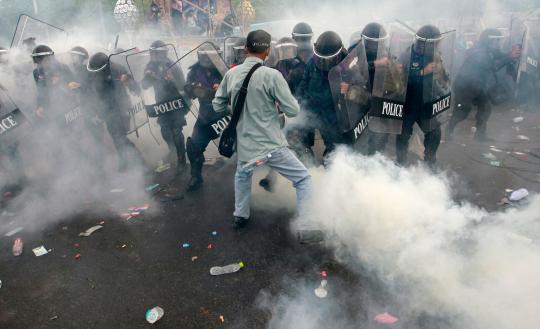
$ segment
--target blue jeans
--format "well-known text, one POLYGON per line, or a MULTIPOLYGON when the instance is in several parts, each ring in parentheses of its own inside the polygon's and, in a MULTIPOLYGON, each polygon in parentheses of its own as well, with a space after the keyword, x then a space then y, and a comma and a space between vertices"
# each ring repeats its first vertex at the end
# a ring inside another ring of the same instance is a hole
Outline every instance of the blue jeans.
MULTIPOLYGON (((312 195, 313 186, 311 176, 306 168, 288 147, 284 147, 271 152, 271 156, 265 164, 292 182, 296 189, 297 199, 297 209, 299 217, 304 217, 308 203, 312 195)), ((235 177, 235 207, 234 216, 246 218, 250 218, 250 210, 251 192, 253 168, 244 168, 246 162, 238 161, 235 177)))

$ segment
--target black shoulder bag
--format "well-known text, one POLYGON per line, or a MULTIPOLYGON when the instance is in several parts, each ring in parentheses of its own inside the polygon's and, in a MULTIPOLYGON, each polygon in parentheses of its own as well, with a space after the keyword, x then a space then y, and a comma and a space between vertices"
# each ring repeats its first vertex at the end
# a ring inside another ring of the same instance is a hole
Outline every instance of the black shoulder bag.
POLYGON ((231 158, 235 151, 235 145, 237 140, 237 136, 236 129, 240 116, 243 110, 247 94, 247 88, 252 75, 262 65, 258 63, 254 65, 247 75, 244 81, 240 90, 233 110, 233 114, 230 122, 227 127, 223 131, 220 140, 218 149, 220 154, 225 157, 231 158))

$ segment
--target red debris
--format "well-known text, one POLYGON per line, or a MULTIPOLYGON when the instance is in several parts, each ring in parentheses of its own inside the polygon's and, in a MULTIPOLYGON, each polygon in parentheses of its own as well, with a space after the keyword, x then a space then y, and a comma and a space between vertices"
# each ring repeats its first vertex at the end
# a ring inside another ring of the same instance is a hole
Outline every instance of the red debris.
POLYGON ((327 271, 321 271, 320 274, 322 277, 327 277, 328 276, 327 271))
POLYGON ((207 249, 212 249, 213 247, 212 243, 211 245, 210 243, 207 247, 207 249))
POLYGON ((74 258, 76 259, 80 259, 81 255, 82 254, 78 253, 76 254, 75 254, 74 258))

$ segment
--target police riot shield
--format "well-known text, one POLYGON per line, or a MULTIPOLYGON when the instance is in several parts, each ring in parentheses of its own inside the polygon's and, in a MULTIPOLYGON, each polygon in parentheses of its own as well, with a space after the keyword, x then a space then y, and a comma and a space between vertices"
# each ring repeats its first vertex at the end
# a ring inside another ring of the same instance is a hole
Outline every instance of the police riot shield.
POLYGON ((129 71, 135 81, 141 88, 140 97, 148 118, 157 118, 162 115, 175 111, 187 111, 188 106, 185 103, 182 95, 185 84, 185 79, 183 74, 180 69, 175 69, 175 64, 178 59, 177 51, 173 45, 169 44, 148 49, 130 54, 126 58, 129 71))
POLYGON ((218 114, 213 109, 212 102, 216 91, 228 68, 221 55, 221 51, 217 46, 210 42, 204 42, 181 57, 169 71, 182 72, 185 83, 182 94, 192 116, 187 118, 188 124, 188 131, 194 127, 195 121, 198 121, 197 129, 200 129, 199 133, 204 134, 211 139, 217 138, 228 124, 230 117, 225 117, 224 114, 218 114))
POLYGON ((119 111, 121 116, 125 122, 125 130, 128 135, 134 133, 138 136, 138 130, 149 122, 148 116, 146 112, 142 96, 142 91, 139 84, 130 72, 128 61, 128 56, 138 53, 137 49, 133 48, 109 56, 109 71, 110 75, 108 79, 112 89, 111 94, 118 106, 115 110, 119 111))
POLYGON ((26 117, 17 106, 3 86, 0 85, 0 152, 4 151, 10 147, 14 146, 30 133, 32 128, 26 117))
POLYGON ((343 133, 349 136, 351 141, 356 141, 366 129, 368 124, 369 118, 368 113, 370 106, 370 86, 368 64, 364 46, 360 44, 359 46, 355 47, 341 63, 331 69, 328 76, 334 101, 339 127, 343 133))
POLYGON ((421 124, 424 131, 430 131, 438 127, 443 123, 449 120, 451 112, 451 76, 453 61, 455 37, 455 31, 450 31, 442 33, 440 37, 435 39, 424 39, 418 41, 423 43, 423 57, 425 61, 422 66, 424 67, 423 76, 423 111, 421 124))
POLYGON ((277 47, 276 49, 277 42, 273 40, 271 42, 270 51, 268 56, 265 60, 264 62, 264 66, 270 67, 272 68, 276 66, 278 62, 278 58, 277 47))
POLYGON ((525 23, 526 29, 520 69, 520 73, 525 71, 529 76, 537 78, 540 77, 539 65, 540 57, 540 20, 533 20, 525 23))
POLYGON ((30 53, 36 45, 44 44, 47 45, 53 49, 62 49, 66 44, 68 37, 68 33, 63 29, 38 19, 25 14, 19 16, 16 28, 12 37, 11 48, 20 48, 29 53, 30 53))
POLYGON ((228 68, 236 65, 242 64, 246 56, 245 51, 246 37, 228 37, 224 39, 223 50, 223 58, 228 68))
POLYGON ((370 119, 369 130, 376 133, 401 134, 402 123, 406 98, 408 78, 408 70, 407 63, 402 63, 410 58, 410 51, 414 38, 414 33, 408 29, 396 24, 391 24, 388 43, 381 42, 378 46, 377 54, 377 58, 373 63, 373 79, 371 108, 369 112, 370 119))

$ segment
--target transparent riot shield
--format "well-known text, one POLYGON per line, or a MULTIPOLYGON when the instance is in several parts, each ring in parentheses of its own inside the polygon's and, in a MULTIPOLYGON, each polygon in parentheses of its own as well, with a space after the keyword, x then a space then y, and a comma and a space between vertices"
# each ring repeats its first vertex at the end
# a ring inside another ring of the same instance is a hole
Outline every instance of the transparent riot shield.
POLYGON ((368 113, 370 106, 370 85, 368 65, 364 46, 361 44, 354 48, 342 62, 330 70, 329 75, 329 80, 333 97, 335 102, 335 107, 338 123, 342 132, 350 137, 350 140, 354 141, 358 139, 367 127, 369 119, 368 113))
POLYGON ((421 124, 424 131, 430 131, 438 127, 450 119, 451 111, 451 75, 453 62, 455 37, 455 31, 449 31, 441 34, 440 38, 423 40, 424 47, 423 48, 424 52, 423 57, 426 61, 422 64, 423 68, 423 111, 421 124))
POLYGON ((373 79, 371 108, 369 113, 370 119, 369 130, 377 133, 401 134, 402 123, 406 98, 408 78, 408 69, 406 61, 410 58, 410 51, 414 38, 414 33, 408 29, 396 24, 391 24, 388 43, 380 43, 377 52, 377 58, 373 63, 373 79))
POLYGON ((68 33, 63 29, 38 19, 25 14, 19 16, 17 25, 11 43, 11 48, 19 48, 23 49, 28 53, 30 53, 36 45, 45 44, 54 49, 63 49, 68 39, 68 33))
POLYGON ((224 39, 223 50, 223 58, 225 62, 228 67, 235 65, 241 64, 245 58, 245 50, 246 38, 242 37, 228 37, 224 39))
POLYGON ((26 117, 21 111, 4 88, 0 84, 0 152, 4 151, 18 143, 30 133, 32 128, 26 117))
POLYGON ((196 128, 199 134, 203 134, 207 136, 212 140, 218 137, 228 124, 231 118, 217 113, 213 110, 212 101, 215 95, 216 90, 228 69, 226 64, 221 56, 221 51, 217 46, 210 42, 205 42, 190 51, 180 58, 169 70, 180 72, 184 75, 185 84, 182 93, 185 103, 189 106, 189 110, 192 115, 187 117, 188 127, 187 134, 191 135, 191 130, 195 129, 195 122, 197 122, 196 128))
POLYGON ((112 89, 112 96, 117 104, 122 117, 125 117, 126 125, 126 134, 130 134, 135 133, 138 137, 138 130, 149 122, 148 116, 146 112, 142 96, 142 92, 139 84, 130 72, 129 66, 127 60, 129 56, 138 52, 137 49, 133 48, 119 53, 113 54, 109 56, 110 75, 109 79, 112 89))
POLYGON ((126 59, 129 71, 135 81, 141 88, 140 96, 145 110, 148 117, 155 118, 173 111, 187 111, 187 106, 182 95, 185 84, 185 79, 182 71, 174 68, 178 58, 177 51, 173 45, 168 44, 161 47, 152 48, 127 55, 126 59))
POLYGON ((278 55, 276 47, 277 43, 277 42, 273 40, 271 41, 270 52, 267 58, 265 59, 264 66, 271 67, 273 67, 272 68, 276 66, 278 61, 278 55))

